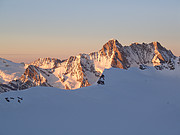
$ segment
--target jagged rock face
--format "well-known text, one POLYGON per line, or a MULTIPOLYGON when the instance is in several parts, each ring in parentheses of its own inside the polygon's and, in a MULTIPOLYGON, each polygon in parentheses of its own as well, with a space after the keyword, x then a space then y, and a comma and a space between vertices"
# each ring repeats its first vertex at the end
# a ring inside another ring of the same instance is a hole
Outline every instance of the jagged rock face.
POLYGON ((166 62, 173 58, 173 59, 176 58, 172 53, 170 50, 168 50, 162 46, 161 46, 159 42, 152 42, 154 43, 150 43, 154 45, 155 53, 155 54, 159 55, 158 58, 164 62, 166 62))
MULTIPOLYGON (((52 58, 41 58, 25 66, 26 68, 25 72, 18 79, 14 79, 7 84, 0 83, 0 92, 4 92, 9 90, 26 89, 30 87, 39 86, 55 87, 63 89, 75 89, 92 85, 98 81, 104 70, 112 67, 116 68, 127 69, 131 67, 137 67, 144 71, 149 66, 154 66, 157 70, 161 70, 166 69, 173 70, 180 67, 180 57, 178 58, 172 54, 172 52, 161 46, 159 42, 154 42, 147 44, 143 43, 143 44, 134 43, 129 46, 123 46, 116 40, 112 39, 105 44, 102 49, 97 52, 95 52, 88 54, 81 54, 77 56, 72 56, 68 59, 62 61, 58 59, 52 58)), ((8 64, 4 62, 3 64, 8 64)))
POLYGON ((31 87, 40 86, 44 86, 51 87, 50 83, 49 85, 46 78, 48 77, 51 72, 50 71, 48 75, 48 71, 44 70, 32 65, 30 65, 25 71, 23 75, 18 79, 17 80, 13 80, 7 84, 6 88, 7 87, 8 87, 12 90, 21 90, 26 89, 31 87))
POLYGON ((80 57, 80 64, 82 69, 83 75, 83 80, 81 82, 81 86, 79 87, 86 87, 91 85, 97 81, 101 74, 101 72, 96 71, 94 66, 94 62, 91 60, 90 59, 89 55, 83 54, 81 54, 80 57))
POLYGON ((58 59, 54 58, 39 58, 39 59, 35 61, 30 64, 27 65, 33 65, 44 69, 48 69, 57 68, 60 64, 62 61, 58 59))
POLYGON ((91 58, 95 63, 96 70, 103 71, 105 67, 106 68, 114 67, 116 68, 127 69, 130 67, 138 67, 141 65, 154 66, 158 66, 163 64, 161 63, 167 63, 169 60, 177 58, 172 54, 173 53, 169 50, 168 50, 160 45, 161 44, 157 42, 153 42, 149 44, 142 43, 144 44, 142 44, 134 43, 129 46, 122 46, 118 41, 113 39, 113 40, 108 41, 99 52, 96 52, 89 54, 91 58))
POLYGON ((70 76, 75 76, 77 79, 77 81, 81 81, 83 77, 82 68, 80 63, 80 59, 79 58, 75 56, 71 56, 67 61, 65 68, 66 70, 64 74, 65 75, 70 74, 70 76))
POLYGON ((80 87, 79 84, 80 86, 80 82, 82 82, 84 78, 83 78, 84 76, 82 67, 80 62, 80 58, 76 56, 72 56, 65 62, 64 67, 64 72, 59 73, 60 76, 63 76, 64 80, 65 88, 72 89, 77 88, 75 87, 80 87))
POLYGON ((96 82, 98 79, 101 73, 95 70, 93 61, 91 59, 90 61, 89 55, 83 54, 81 54, 77 56, 72 56, 67 60, 62 63, 56 70, 55 68, 55 75, 59 77, 60 79, 60 81, 63 86, 63 88, 68 89, 74 89, 82 87, 85 87, 90 85, 96 82))
POLYGON ((154 52, 155 54, 153 60, 152 58, 153 66, 157 66, 158 64, 158 66, 162 64, 162 63, 166 63, 170 61, 171 60, 176 58, 172 53, 170 50, 168 50, 160 45, 160 43, 156 42, 154 42, 150 44, 153 44, 154 48, 154 52))
POLYGON ((113 40, 108 41, 99 52, 94 52, 89 54, 91 60, 94 61, 95 67, 96 70, 101 72, 105 71, 103 70, 109 68, 113 67, 116 68, 127 69, 129 66, 128 60, 126 58, 126 52, 125 54, 123 46, 118 42, 118 41, 113 39, 113 40))
POLYGON ((20 78, 19 80, 21 81, 23 85, 19 87, 23 87, 19 89, 24 89, 25 87, 40 86, 51 86, 51 85, 47 83, 47 79, 46 78, 50 75, 47 73, 48 72, 44 70, 32 65, 28 66, 28 67, 25 72, 20 78))
POLYGON ((89 60, 89 55, 83 54, 82 54, 78 56, 72 56, 68 59, 62 63, 62 61, 56 68, 54 67, 50 69, 43 69, 33 65, 29 65, 22 76, 19 79, 11 81, 6 87, 9 87, 9 89, 14 90, 20 89, 18 90, 26 89, 32 87, 39 86, 56 87, 66 89, 75 89, 92 85, 94 83, 97 81, 101 73, 95 70, 93 61, 89 60))
POLYGON ((15 63, 11 61, 1 58, 0 59, 0 83, 6 84, 15 79, 17 79, 23 74, 25 70, 24 65, 25 67, 24 63, 15 63))
POLYGON ((173 70, 180 68, 180 57, 178 58, 177 56, 175 59, 171 59, 166 62, 165 62, 160 65, 154 67, 158 70, 162 70, 166 69, 173 70))
POLYGON ((138 66, 140 64, 148 64, 152 63, 153 53, 153 47, 150 45, 145 44, 141 44, 133 43, 135 44, 131 44, 130 46, 125 46, 124 49, 125 52, 127 57, 126 57, 131 67, 134 66, 138 66))
POLYGON ((146 44, 145 43, 141 44, 136 43, 129 45, 131 46, 125 46, 124 49, 127 56, 127 58, 130 64, 130 67, 137 66, 142 64, 150 66, 158 66, 169 61, 169 60, 177 58, 172 54, 172 52, 171 51, 166 49, 163 47, 157 42, 152 42, 154 43, 146 44))
POLYGON ((7 92, 11 90, 17 90, 15 89, 14 89, 6 84, 0 84, 0 93, 7 92))
POLYGON ((99 53, 110 58, 111 58, 111 66, 116 68, 127 69, 129 65, 129 64, 126 58, 126 54, 124 52, 123 46, 116 40, 110 40, 110 41, 106 43, 103 47, 104 48, 100 50, 99 53))

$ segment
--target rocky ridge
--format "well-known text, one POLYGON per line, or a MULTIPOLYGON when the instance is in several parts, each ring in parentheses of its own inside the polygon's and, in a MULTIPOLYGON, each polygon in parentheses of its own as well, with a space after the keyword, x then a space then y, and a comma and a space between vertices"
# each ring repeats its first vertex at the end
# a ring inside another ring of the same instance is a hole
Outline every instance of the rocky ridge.
POLYGON ((112 39, 105 44, 102 49, 97 52, 95 52, 88 54, 80 54, 77 56, 72 56, 67 59, 62 61, 58 59, 52 58, 41 58, 35 61, 30 64, 24 66, 25 70, 24 74, 23 74, 17 79, 15 79, 6 84, 0 84, 0 91, 2 92, 10 90, 17 90, 26 89, 32 87, 38 86, 57 87, 63 89, 75 89, 83 87, 89 86, 97 82, 104 70, 112 67, 117 68, 125 69, 126 70, 131 67, 138 67, 143 70, 150 66, 154 66, 158 70, 162 70, 166 69, 169 70, 173 70, 180 66, 180 58, 174 56, 172 52, 163 47, 159 42, 153 42, 148 44, 144 43, 140 44, 134 43, 129 46, 122 46, 116 39, 112 39))

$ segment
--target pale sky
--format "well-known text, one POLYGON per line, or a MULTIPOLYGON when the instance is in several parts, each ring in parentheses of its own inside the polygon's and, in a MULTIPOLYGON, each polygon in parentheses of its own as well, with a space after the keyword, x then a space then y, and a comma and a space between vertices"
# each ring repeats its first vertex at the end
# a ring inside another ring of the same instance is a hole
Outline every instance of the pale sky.
POLYGON ((39 57, 54 57, 64 59, 72 55, 77 55, 80 53, 88 53, 100 50, 102 47, 109 39, 114 38, 118 40, 123 45, 129 45, 134 42, 142 43, 143 42, 147 43, 155 41, 159 41, 162 45, 168 49, 171 49, 174 54, 178 56, 180 55, 180 0, 0 0, 0 57, 6 58, 18 62, 26 61, 27 62, 37 59, 39 57))

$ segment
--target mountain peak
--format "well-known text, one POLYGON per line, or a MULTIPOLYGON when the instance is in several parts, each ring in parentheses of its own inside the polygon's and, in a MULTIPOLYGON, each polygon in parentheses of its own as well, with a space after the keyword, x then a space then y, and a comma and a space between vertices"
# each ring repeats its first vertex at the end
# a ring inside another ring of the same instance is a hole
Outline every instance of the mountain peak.
POLYGON ((129 45, 131 46, 142 45, 140 43, 136 42, 132 43, 129 45))
POLYGON ((160 43, 158 41, 154 41, 153 43, 152 41, 153 45, 158 46, 156 45, 160 45, 160 43))
POLYGON ((35 62, 33 62, 28 65, 33 65, 39 67, 47 69, 50 69, 58 66, 58 63, 59 65, 62 61, 59 59, 55 58, 51 58, 47 57, 48 58, 38 58, 40 59, 33 61, 35 62))
POLYGON ((115 50, 117 48, 122 48, 122 45, 115 39, 111 39, 102 47, 106 49, 104 50, 109 50, 110 49, 111 50, 115 50))
POLYGON ((12 90, 28 88, 34 86, 48 86, 56 87, 64 89, 76 89, 81 87, 85 87, 96 83, 102 73, 103 73, 104 69, 115 68, 128 69, 132 67, 155 66, 155 68, 160 70, 165 69, 175 69, 175 62, 178 61, 179 64, 180 59, 178 60, 174 61, 176 57, 175 57, 171 51, 162 46, 159 42, 143 43, 136 43, 138 42, 133 43, 129 46, 123 46, 115 39, 111 39, 104 44, 101 50, 88 54, 82 53, 76 56, 72 56, 65 60, 61 61, 60 59, 52 58, 40 58, 30 64, 26 64, 25 66, 17 64, 13 64, 1 58, 0 59, 0 71, 2 70, 3 74, 0 75, 1 78, 3 78, 4 82, 10 83, 6 85, 0 85, 0 89, 2 86, 4 91, 8 90, 12 90), (15 76, 14 72, 15 73, 20 73, 15 76), (11 70, 7 72, 6 70, 11 70), (9 78, 9 80, 6 79, 9 78))
POLYGON ((165 49, 158 41, 153 41, 155 42, 150 43, 154 46, 155 50, 162 49, 164 48, 165 49))
POLYGON ((117 41, 117 39, 113 38, 112 38, 108 41, 117 41))

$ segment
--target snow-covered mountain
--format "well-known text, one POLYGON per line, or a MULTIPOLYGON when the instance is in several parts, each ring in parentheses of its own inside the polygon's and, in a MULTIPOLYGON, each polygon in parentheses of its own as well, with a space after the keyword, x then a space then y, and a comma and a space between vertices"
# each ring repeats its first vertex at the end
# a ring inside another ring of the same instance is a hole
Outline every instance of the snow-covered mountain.
POLYGON ((105 85, 94 85, 92 86, 70 91, 47 87, 36 87, 21 91, 13 91, 0 94, 0 135, 76 135, 180 135, 180 129, 179 127, 180 123, 180 77, 175 70, 168 72, 165 70, 159 71, 152 67, 150 67, 146 70, 139 70, 139 68, 133 67, 127 70, 116 68, 105 69, 104 73, 105 85))
POLYGON ((56 58, 38 58, 40 59, 36 60, 30 64, 27 65, 34 65, 40 68, 46 69, 50 69, 58 67, 61 62, 64 62, 56 58))
MULTIPOLYGON (((36 86, 40 86, 55 87, 63 89, 75 89, 92 85, 96 83, 99 79, 105 69, 108 69, 112 67, 117 68, 126 69, 126 70, 133 67, 137 67, 144 70, 148 67, 154 67, 158 70, 179 70, 180 64, 180 58, 173 55, 173 53, 162 46, 157 42, 153 42, 148 44, 142 43, 143 44, 134 43, 129 46, 122 46, 116 39, 112 39, 105 44, 102 49, 97 52, 95 52, 88 54, 80 54, 77 56, 72 56, 65 60, 61 60, 53 58, 41 58, 29 64, 24 65, 22 64, 12 63, 17 66, 12 66, 12 70, 9 67, 1 68, 1 71, 4 73, 10 72, 11 77, 8 76, 9 80, 5 78, 10 74, 4 75, 1 72, 1 76, 0 74, 1 79, 0 90, 1 92, 10 90, 25 89, 36 86), (11 76, 15 74, 18 74, 18 76, 11 76), (15 68, 19 66, 21 68, 15 68), (6 84, 3 83, 6 82, 6 84)), ((4 66, 1 61, 0 65, 4 66)))
POLYGON ((143 43, 143 44, 134 43, 129 46, 122 46, 118 41, 113 39, 113 40, 108 41, 99 52, 91 53, 90 55, 95 62, 97 62, 98 63, 94 65, 98 65, 98 64, 102 65, 102 63, 106 63, 108 65, 104 65, 101 67, 107 68, 112 67, 124 69, 127 69, 131 67, 139 67, 140 65, 153 66, 162 66, 162 64, 167 63, 168 63, 172 60, 173 62, 176 58, 176 56, 174 56, 170 50, 168 50, 160 45, 161 44, 157 42, 153 42, 148 44, 143 43))
POLYGON ((0 59, 0 83, 7 83, 12 80, 17 79, 22 75, 25 70, 24 65, 25 67, 24 63, 20 63, 19 65, 19 63, 15 63, 11 61, 1 58, 0 59))
POLYGON ((11 61, 1 58, 0 59, 0 93, 6 91, 11 90, 11 86, 8 86, 8 83, 13 80, 19 79, 24 72, 25 70, 25 64, 23 63, 15 63, 11 61))

